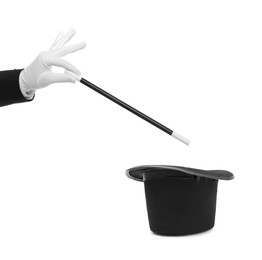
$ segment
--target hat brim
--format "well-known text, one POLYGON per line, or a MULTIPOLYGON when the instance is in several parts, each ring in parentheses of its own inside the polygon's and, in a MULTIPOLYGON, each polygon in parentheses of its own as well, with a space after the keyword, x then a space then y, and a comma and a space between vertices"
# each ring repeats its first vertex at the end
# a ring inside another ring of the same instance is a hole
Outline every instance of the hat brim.
POLYGON ((231 172, 223 170, 203 170, 185 167, 179 166, 157 165, 142 165, 144 166, 139 166, 128 169, 126 172, 127 177, 137 181, 145 181, 145 179, 149 176, 155 178, 162 178, 175 176, 179 173, 190 176, 195 176, 202 177, 219 180, 230 180, 234 178, 234 176, 231 172))

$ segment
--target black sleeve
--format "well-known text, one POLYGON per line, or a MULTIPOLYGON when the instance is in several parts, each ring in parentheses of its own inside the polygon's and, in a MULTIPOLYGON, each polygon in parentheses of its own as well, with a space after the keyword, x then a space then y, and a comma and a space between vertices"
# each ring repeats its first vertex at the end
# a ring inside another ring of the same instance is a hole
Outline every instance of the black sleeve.
POLYGON ((19 76, 22 70, 23 69, 18 69, 20 70, 14 70, 0 71, 0 107, 12 104, 17 103, 27 102, 33 100, 34 96, 31 100, 27 100, 23 95, 20 89, 19 82, 19 76))

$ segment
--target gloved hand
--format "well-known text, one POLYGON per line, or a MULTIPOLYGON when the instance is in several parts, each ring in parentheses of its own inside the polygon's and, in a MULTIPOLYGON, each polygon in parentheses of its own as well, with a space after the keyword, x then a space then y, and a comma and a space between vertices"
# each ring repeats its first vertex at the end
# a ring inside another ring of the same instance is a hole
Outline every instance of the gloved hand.
POLYGON ((65 45, 74 35, 76 33, 74 29, 70 29, 65 35, 63 32, 59 33, 49 50, 41 52, 31 64, 20 72, 19 81, 20 88, 23 94, 27 99, 31 99, 33 97, 36 90, 37 89, 43 88, 53 83, 66 82, 71 82, 75 83, 75 79, 73 76, 62 73, 56 73, 52 72, 52 66, 56 66, 61 67, 78 75, 82 74, 75 66, 63 59, 61 57, 85 48, 86 44, 85 42, 81 42, 74 44, 66 46, 65 45))

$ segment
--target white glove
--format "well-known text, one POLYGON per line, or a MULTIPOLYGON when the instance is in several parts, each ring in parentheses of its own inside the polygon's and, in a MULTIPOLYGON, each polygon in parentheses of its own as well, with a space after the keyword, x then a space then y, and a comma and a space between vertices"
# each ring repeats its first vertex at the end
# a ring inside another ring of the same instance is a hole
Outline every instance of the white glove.
POLYGON ((65 45, 74 35, 76 33, 74 29, 70 29, 65 35, 63 32, 59 33, 49 50, 41 52, 33 62, 27 67, 21 71, 19 78, 19 83, 21 91, 25 98, 29 99, 33 98, 34 94, 37 89, 43 88, 53 83, 66 82, 71 82, 75 83, 76 81, 75 77, 62 73, 56 73, 52 72, 52 66, 56 66, 61 67, 78 75, 82 74, 75 66, 60 58, 70 53, 72 53, 85 48, 86 44, 85 42, 81 42, 74 44, 66 46, 65 45))

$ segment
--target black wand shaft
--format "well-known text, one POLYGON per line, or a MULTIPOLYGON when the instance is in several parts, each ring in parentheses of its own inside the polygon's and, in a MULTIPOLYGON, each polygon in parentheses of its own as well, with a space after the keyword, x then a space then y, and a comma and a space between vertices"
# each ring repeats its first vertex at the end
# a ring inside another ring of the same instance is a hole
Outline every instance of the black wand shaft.
POLYGON ((163 131, 170 135, 172 135, 173 131, 165 126, 161 124, 153 119, 146 115, 129 105, 112 95, 102 89, 90 82, 83 78, 79 81, 82 83, 95 91, 109 99, 119 105, 136 115, 150 123, 156 127, 157 127, 163 131))

